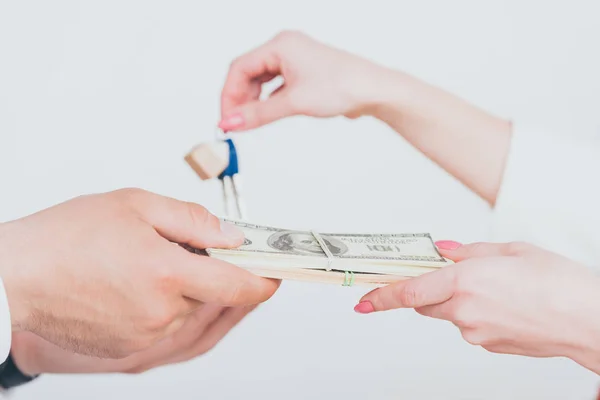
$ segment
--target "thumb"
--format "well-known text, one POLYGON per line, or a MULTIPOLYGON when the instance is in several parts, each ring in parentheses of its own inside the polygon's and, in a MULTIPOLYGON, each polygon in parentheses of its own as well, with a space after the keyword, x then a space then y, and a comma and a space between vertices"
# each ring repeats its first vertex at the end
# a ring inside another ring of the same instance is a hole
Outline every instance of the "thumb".
POLYGON ((210 247, 235 247, 243 244, 244 236, 242 231, 233 225, 222 221, 203 207, 197 204, 178 200, 139 190, 135 190, 129 194, 135 208, 146 222, 151 224, 158 233, 168 240, 181 244, 187 244, 196 248, 204 249, 210 247))
POLYGON ((247 103, 234 110, 223 118, 219 124, 219 128, 225 131, 237 131, 254 129, 276 121, 283 118, 295 115, 291 102, 284 91, 262 101, 258 100, 247 103))
POLYGON ((441 255, 456 262, 472 258, 507 256, 512 256, 517 255, 523 251, 528 245, 517 243, 491 243, 479 242, 465 245, 452 241, 439 241, 435 243, 441 255))
POLYGON ((455 282, 455 271, 452 266, 443 268, 438 271, 426 273, 417 277, 397 282, 381 288, 376 289, 365 295, 354 309, 360 313, 368 313, 374 311, 382 311, 400 308, 417 308, 442 303, 451 298, 454 292, 455 282))

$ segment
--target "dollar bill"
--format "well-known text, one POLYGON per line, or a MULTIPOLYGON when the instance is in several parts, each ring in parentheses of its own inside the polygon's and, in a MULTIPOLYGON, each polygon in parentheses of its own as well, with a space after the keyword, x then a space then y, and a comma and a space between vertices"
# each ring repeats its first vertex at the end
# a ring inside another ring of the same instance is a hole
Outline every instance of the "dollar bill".
POLYGON ((187 248, 197 253, 223 260, 249 270, 262 276, 281 279, 307 280, 325 282, 344 282, 348 280, 348 273, 352 273, 352 279, 358 283, 373 284, 383 284, 433 271, 447 265, 451 262, 440 255, 430 234, 426 233, 380 233, 320 233, 309 231, 286 229, 226 219, 226 222, 236 225, 245 235, 244 243, 238 247, 229 249, 211 248, 203 250, 187 248))
POLYGON ((336 259, 402 262, 432 265, 445 264, 446 260, 440 255, 429 233, 370 234, 322 233, 307 231, 290 230, 225 219, 225 221, 235 225, 244 232, 245 240, 243 244, 237 248, 224 250, 220 249, 208 249, 208 254, 227 253, 243 253, 247 255, 257 253, 261 255, 327 258, 327 254, 317 239, 318 235, 322 238, 330 252, 336 259))

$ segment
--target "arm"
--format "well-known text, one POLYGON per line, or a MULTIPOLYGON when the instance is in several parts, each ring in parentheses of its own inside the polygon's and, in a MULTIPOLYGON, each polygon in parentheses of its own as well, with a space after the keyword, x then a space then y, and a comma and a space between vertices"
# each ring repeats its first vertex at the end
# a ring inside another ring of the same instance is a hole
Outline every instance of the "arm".
POLYGON ((380 119, 402 135, 414 146, 489 203, 494 209, 494 241, 525 241, 566 254, 580 262, 591 263, 600 259, 600 238, 594 230, 600 223, 600 191, 596 187, 596 171, 600 171, 600 142, 578 141, 571 137, 552 135, 550 130, 529 127, 495 117, 442 90, 429 85, 404 73, 388 69, 346 52, 327 46, 299 33, 285 32, 233 62, 222 92, 222 120, 219 127, 228 131, 241 131, 255 128, 285 117, 296 115, 331 117, 342 115, 352 118, 370 116, 380 119), (262 83, 279 75, 284 77, 284 85, 265 100, 259 101, 262 83))
POLYGON ((427 156, 492 205, 496 200, 509 147, 511 132, 511 123, 493 116, 444 91, 401 72, 388 69, 351 54, 327 46, 299 33, 284 32, 271 41, 234 61, 223 89, 221 128, 228 131, 237 131, 255 128, 284 117, 295 115, 308 115, 318 117, 329 117, 344 115, 351 118, 372 116, 386 123, 427 156), (262 82, 282 74, 285 81, 284 86, 265 101, 258 101, 262 82))
POLYGON ((373 85, 378 88, 379 93, 373 96, 375 105, 369 108, 372 116, 386 123, 426 156, 436 163, 493 206, 496 202, 508 153, 511 136, 511 122, 493 116, 440 89, 400 72, 382 69, 381 73, 375 74, 381 81, 373 85))
MULTIPOLYGON (((251 312, 255 309, 255 306, 241 307, 226 307, 213 304, 204 304, 190 314, 183 326, 172 335, 145 350, 121 359, 115 359, 91 357, 67 351, 29 332, 18 332, 13 334, 13 342, 12 355, 15 367, 24 376, 35 376, 48 373, 57 374, 75 374, 84 373, 88 374, 107 373, 139 373, 164 365, 182 363, 197 357, 214 348, 223 337, 251 312)), ((0 375, 0 385, 3 380, 0 375)))
POLYGON ((596 264, 600 258, 600 238, 595 227, 600 226, 600 191, 597 187, 595 175, 600 169, 600 142, 558 134, 550 129, 509 122, 493 116, 439 89, 399 72, 389 71, 377 75, 383 80, 377 85, 378 95, 372 95, 374 105, 368 108, 369 114, 383 121, 405 137, 410 143, 485 200, 493 207, 492 237, 494 241, 526 241, 570 257, 586 264, 596 264))
POLYGON ((4 370, 0 369, 0 392, 9 390, 27 383, 38 377, 39 374, 54 373, 62 374, 67 373, 141 373, 160 366, 185 362, 201 355, 214 348, 221 339, 256 307, 236 307, 232 308, 209 304, 205 304, 194 311, 181 328, 167 339, 160 342, 146 350, 121 359, 114 359, 90 357, 65 350, 29 332, 17 332, 13 334, 11 354, 4 365, 4 370))

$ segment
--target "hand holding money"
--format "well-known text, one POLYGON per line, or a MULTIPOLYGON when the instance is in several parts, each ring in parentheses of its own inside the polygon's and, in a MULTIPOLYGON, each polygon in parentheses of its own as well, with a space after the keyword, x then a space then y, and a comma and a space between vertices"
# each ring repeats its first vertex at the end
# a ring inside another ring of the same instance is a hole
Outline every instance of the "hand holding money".
POLYGON ((127 189, 107 193, 79 197, 18 220, 0 224, 0 270, 10 306, 12 328, 33 333, 64 349, 88 355, 107 357, 124 357, 147 348, 179 330, 194 310, 207 303, 222 306, 240 306, 253 305, 269 299, 279 285, 272 280, 264 279, 217 259, 200 258, 184 250, 173 242, 186 242, 198 247, 234 247, 242 243, 243 235, 231 225, 224 224, 200 205, 180 201, 137 189, 127 189))
POLYGON ((359 285, 382 285, 437 270, 452 263, 440 255, 430 235, 426 233, 366 234, 321 233, 310 231, 284 229, 238 221, 224 220, 238 227, 245 235, 244 244, 233 248, 209 248, 201 250, 186 246, 191 251, 225 261, 263 277, 339 284, 344 286, 359 285))
POLYGON ((459 328, 465 340, 474 345, 479 345, 491 352, 541 357, 567 357, 600 374, 600 346, 597 339, 600 335, 600 324, 596 318, 600 302, 600 278, 595 271, 562 256, 525 243, 478 243, 467 245, 446 241, 438 244, 442 254, 457 263, 436 272, 375 289, 363 297, 355 310, 362 314, 401 308, 412 308, 423 315, 452 322, 459 328))

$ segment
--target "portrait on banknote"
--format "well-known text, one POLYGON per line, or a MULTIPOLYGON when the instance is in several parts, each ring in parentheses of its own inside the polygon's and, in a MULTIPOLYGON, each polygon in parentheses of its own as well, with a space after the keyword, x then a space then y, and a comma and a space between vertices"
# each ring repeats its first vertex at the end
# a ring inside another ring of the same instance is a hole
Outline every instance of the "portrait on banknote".
MULTIPOLYGON (((268 245, 275 250, 287 253, 291 253, 313 255, 321 255, 325 253, 313 235, 307 232, 295 231, 281 231, 271 235, 268 240, 268 245)), ((346 253, 348 249, 346 245, 338 239, 326 236, 322 236, 323 240, 331 252, 333 256, 340 256, 346 253)))

